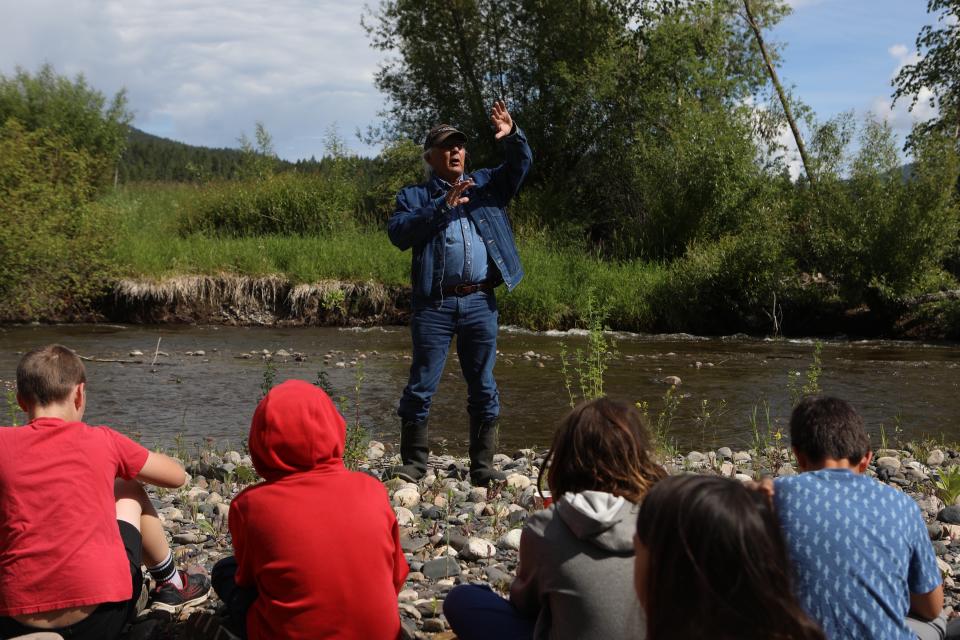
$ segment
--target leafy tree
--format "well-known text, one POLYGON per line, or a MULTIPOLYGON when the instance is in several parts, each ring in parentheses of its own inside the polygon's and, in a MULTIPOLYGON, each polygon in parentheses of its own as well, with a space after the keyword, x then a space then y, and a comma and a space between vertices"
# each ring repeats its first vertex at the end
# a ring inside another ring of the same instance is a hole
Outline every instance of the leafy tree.
POLYGON ((893 81, 895 89, 893 96, 894 102, 902 97, 910 100, 910 111, 914 109, 921 98, 922 89, 930 90, 929 104, 938 110, 938 116, 920 125, 911 137, 911 141, 916 141, 917 136, 933 132, 945 133, 960 143, 960 0, 928 0, 927 9, 929 14, 941 13, 938 18, 939 28, 929 25, 923 26, 916 40, 916 47, 922 56, 919 61, 904 66, 893 81))
POLYGON ((61 317, 65 314, 88 311, 90 302, 104 290, 107 280, 113 272, 107 254, 111 235, 107 227, 108 216, 102 209, 89 203, 94 193, 93 175, 102 168, 86 149, 76 148, 73 140, 44 128, 30 131, 17 119, 9 117, 0 128, 0 256, 0 317, 5 321, 61 317))
MULTIPOLYGON (((539 223, 579 228, 609 255, 667 258, 683 254, 688 243, 703 234, 714 237, 737 228, 735 218, 750 208, 744 201, 757 174, 753 97, 764 92, 767 82, 763 61, 735 0, 639 0, 633 3, 610 0, 461 0, 456 2, 387 0, 364 19, 374 47, 394 54, 376 75, 377 86, 390 98, 382 134, 418 140, 433 122, 450 121, 466 129, 474 162, 489 164, 500 160, 488 131, 487 110, 492 99, 503 96, 530 140, 536 161, 525 195, 545 204, 538 212, 522 204, 519 210, 539 223), (664 177, 669 178, 669 195, 663 193, 664 177)), ((753 1, 754 20, 765 28, 775 23, 787 10, 780 0, 753 1)))
POLYGON ((124 148, 127 135, 127 126, 133 115, 127 110, 125 91, 120 91, 109 100, 99 91, 89 86, 81 73, 72 79, 57 74, 51 65, 45 64, 33 75, 19 67, 11 78, 0 74, 0 123, 14 117, 29 131, 46 130, 68 144, 72 149, 85 152, 88 156, 90 165, 90 179, 101 187, 113 177, 117 162, 124 148))
POLYGON ((798 209, 797 232, 791 248, 804 271, 824 273, 849 307, 865 303, 877 310, 889 307, 903 297, 926 291, 939 277, 943 262, 953 248, 960 225, 960 211, 953 192, 960 166, 948 135, 929 135, 916 138, 915 159, 910 176, 903 176, 895 138, 888 124, 871 119, 860 131, 858 152, 852 154, 849 148, 857 133, 852 116, 848 114, 827 122, 816 130, 812 143, 821 180, 816 191, 798 190, 795 205, 798 209))
POLYGON ((243 158, 240 168, 240 178, 246 178, 265 179, 274 174, 278 168, 279 160, 274 149, 272 137, 262 122, 258 121, 255 124, 254 142, 250 140, 245 133, 241 133, 238 141, 243 158))

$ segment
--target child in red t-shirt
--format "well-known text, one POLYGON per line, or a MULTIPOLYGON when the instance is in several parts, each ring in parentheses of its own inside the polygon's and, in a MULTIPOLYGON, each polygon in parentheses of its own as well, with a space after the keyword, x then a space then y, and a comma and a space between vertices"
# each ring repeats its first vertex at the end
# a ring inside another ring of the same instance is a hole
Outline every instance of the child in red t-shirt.
POLYGON ((325 638, 368 640, 394 640, 400 633, 397 596, 409 570, 399 542, 398 524, 382 483, 370 476, 345 469, 342 458, 345 444, 345 422, 330 398, 320 388, 302 381, 290 380, 272 389, 256 408, 249 436, 249 448, 255 468, 266 481, 243 490, 231 503, 229 526, 236 556, 219 561, 212 573, 214 588, 228 607, 232 630, 253 640, 314 640, 325 638))
POLYGON ((159 584, 152 594, 155 607, 172 611, 207 598, 210 580, 205 576, 177 570, 158 516, 139 481, 173 489, 185 483, 184 470, 172 458, 150 451, 108 428, 81 423, 86 403, 86 378, 83 363, 71 350, 56 344, 29 351, 17 367, 17 401, 29 417, 28 425, 0 429, 0 639, 38 631, 54 631, 74 640, 113 640, 133 616, 142 585, 141 558, 159 584))

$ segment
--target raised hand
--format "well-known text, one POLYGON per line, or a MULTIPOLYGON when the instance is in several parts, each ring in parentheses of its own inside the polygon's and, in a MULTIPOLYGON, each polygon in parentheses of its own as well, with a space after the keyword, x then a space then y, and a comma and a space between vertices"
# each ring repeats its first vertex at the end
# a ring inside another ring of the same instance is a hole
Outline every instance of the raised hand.
POLYGON ((463 193, 468 189, 474 186, 474 182, 470 178, 459 182, 452 187, 446 194, 445 199, 448 206, 453 207, 465 204, 470 201, 468 197, 463 196, 463 193))
POLYGON ((499 140, 510 133, 512 131, 513 123, 512 118, 507 109, 503 101, 496 101, 491 110, 490 119, 495 131, 495 139, 499 140))

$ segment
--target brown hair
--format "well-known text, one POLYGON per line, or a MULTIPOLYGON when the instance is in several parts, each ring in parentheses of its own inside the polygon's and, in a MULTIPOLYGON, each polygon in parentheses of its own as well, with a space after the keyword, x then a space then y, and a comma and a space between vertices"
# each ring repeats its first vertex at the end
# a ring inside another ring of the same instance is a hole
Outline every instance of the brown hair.
POLYGON ((575 493, 587 490, 603 491, 621 496, 634 503, 639 502, 652 484, 667 474, 654 460, 651 453, 651 439, 642 415, 634 406, 604 397, 577 405, 560 423, 540 473, 539 486, 543 485, 544 472, 549 487, 556 500, 567 492, 575 493))
POLYGON ((27 404, 43 406, 61 402, 67 399, 76 385, 86 382, 85 368, 79 357, 70 349, 57 343, 32 350, 22 357, 17 368, 17 395, 27 404))
POLYGON ((649 561, 645 578, 646 596, 645 608, 648 640, 681 640, 706 637, 745 640, 824 640, 824 633, 802 608, 793 593, 787 549, 776 514, 765 495, 748 489, 737 480, 703 475, 676 475, 658 482, 643 499, 637 521, 637 540, 647 548, 649 561))

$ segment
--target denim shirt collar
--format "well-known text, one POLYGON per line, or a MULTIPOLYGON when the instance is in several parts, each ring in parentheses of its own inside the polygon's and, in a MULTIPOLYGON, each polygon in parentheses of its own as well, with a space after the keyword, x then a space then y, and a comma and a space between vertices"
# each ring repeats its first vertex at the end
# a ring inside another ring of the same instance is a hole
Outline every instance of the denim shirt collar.
MULTIPOLYGON (((431 197, 435 198, 446 193, 453 185, 440 177, 431 171, 431 178, 428 184, 429 192, 431 197)), ((461 174, 460 179, 457 181, 458 183, 467 178, 466 174, 461 174)))

